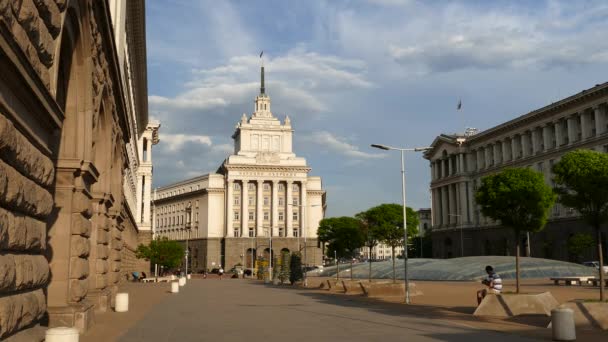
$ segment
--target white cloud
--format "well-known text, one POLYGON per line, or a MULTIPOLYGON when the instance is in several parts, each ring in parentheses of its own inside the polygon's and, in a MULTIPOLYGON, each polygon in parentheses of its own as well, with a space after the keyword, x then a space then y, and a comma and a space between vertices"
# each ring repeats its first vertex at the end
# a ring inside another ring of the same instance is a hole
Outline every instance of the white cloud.
POLYGON ((369 153, 361 151, 359 147, 348 142, 344 138, 336 136, 329 132, 325 131, 319 131, 303 137, 301 138, 305 141, 311 142, 324 147, 336 153, 359 160, 366 159, 372 159, 383 158, 387 155, 379 153, 369 153))
POLYGON ((166 144, 167 148, 171 151, 176 151, 180 149, 185 143, 190 142, 201 144, 208 146, 212 146, 212 141, 209 136, 201 135, 172 134, 164 133, 162 135, 161 144, 166 144))

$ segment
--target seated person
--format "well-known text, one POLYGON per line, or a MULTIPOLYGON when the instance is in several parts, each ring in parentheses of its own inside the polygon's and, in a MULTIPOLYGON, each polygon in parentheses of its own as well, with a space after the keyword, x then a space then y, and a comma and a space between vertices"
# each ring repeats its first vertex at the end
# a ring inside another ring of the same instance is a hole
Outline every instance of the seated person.
POLYGON ((485 279, 483 279, 481 283, 487 286, 489 289, 484 289, 477 291, 477 300, 479 305, 485 296, 489 293, 500 294, 502 289, 502 281, 500 276, 496 273, 494 271, 493 267, 488 265, 485 269, 488 275, 485 279))
POLYGON ((138 281, 139 279, 139 272, 135 271, 133 273, 132 271, 133 281, 138 281))
POLYGON ((142 271, 140 280, 147 278, 147 277, 146 273, 142 271))

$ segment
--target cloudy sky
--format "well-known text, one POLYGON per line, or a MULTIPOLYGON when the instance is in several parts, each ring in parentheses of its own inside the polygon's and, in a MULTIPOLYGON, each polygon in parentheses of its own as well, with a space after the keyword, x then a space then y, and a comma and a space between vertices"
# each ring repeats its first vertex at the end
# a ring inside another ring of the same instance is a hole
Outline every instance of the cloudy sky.
MULTIPOLYGON (((216 170, 232 149, 231 135, 243 112, 251 115, 259 86, 259 51, 264 50, 267 92, 272 98, 274 115, 280 118, 289 115, 295 130, 294 149, 298 155, 306 157, 314 175, 322 176, 328 199, 328 216, 351 215, 383 202, 400 202, 400 163, 399 154, 370 149, 371 143, 409 147, 429 145, 439 133, 463 132, 465 126, 485 129, 608 80, 608 1, 423 1, 407 0, 231 1, 155 0, 147 2, 148 75, 150 115, 161 121, 160 142, 154 149, 154 185, 159 186, 216 170), (462 98, 463 112, 455 111, 458 100, 462 98)), ((430 207, 429 182, 429 163, 418 154, 409 154, 406 159, 408 207, 430 207)))

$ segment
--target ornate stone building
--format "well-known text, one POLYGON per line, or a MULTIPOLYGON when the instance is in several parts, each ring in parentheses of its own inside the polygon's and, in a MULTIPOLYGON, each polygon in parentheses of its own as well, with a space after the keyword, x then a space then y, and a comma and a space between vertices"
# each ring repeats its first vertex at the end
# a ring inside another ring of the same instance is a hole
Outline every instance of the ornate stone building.
POLYGON ((233 135, 235 152, 225 160, 216 173, 201 176, 156 189, 154 202, 155 234, 178 240, 185 240, 189 235, 190 267, 195 270, 217 268, 220 264, 229 269, 239 263, 250 268, 257 256, 268 256, 270 241, 275 254, 282 250, 297 251, 306 249, 306 264, 320 264, 322 256, 316 237, 318 222, 325 216, 325 192, 322 187, 321 178, 307 175, 311 171, 304 158, 298 157, 292 152, 292 140, 293 130, 289 117, 282 122, 272 115, 270 97, 265 93, 264 80, 264 69, 262 66, 260 94, 256 97, 254 111, 250 118, 244 113, 233 135))
MULTIPOLYGON (((443 258, 476 255, 514 255, 513 233, 482 215, 474 200, 474 194, 483 176, 500 171, 506 167, 528 167, 542 172, 548 184, 552 184, 552 166, 567 152, 582 148, 608 152, 608 83, 604 83, 479 133, 463 135, 440 135, 433 142, 432 149, 425 154, 431 165, 431 178, 433 227, 432 232, 434 257, 443 258)), ((567 242, 569 237, 578 231, 592 234, 592 230, 581 221, 574 210, 556 204, 551 212, 548 224, 542 232, 530 234, 530 239, 524 238, 523 243, 529 247, 532 256, 567 260, 572 260, 573 256, 568 255, 567 242)), ((589 251, 588 258, 595 258, 594 251, 589 251)))
POLYGON ((138 173, 150 175, 151 165, 141 162, 140 145, 143 137, 156 134, 158 124, 148 125, 144 1, 140 0, 0 0, 0 340, 41 340, 45 326, 75 326, 84 332, 94 321, 94 312, 107 310, 119 283, 132 271, 140 267, 135 260, 134 251, 140 241, 140 228, 144 230, 149 219, 137 220, 136 203, 142 203, 145 196, 136 190, 138 173))

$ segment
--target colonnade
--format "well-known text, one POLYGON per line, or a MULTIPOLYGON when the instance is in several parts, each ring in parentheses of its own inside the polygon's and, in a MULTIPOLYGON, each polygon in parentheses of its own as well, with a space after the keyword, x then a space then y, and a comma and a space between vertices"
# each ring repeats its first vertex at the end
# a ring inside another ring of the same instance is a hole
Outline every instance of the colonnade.
POLYGON ((296 181, 287 181, 256 179, 228 179, 227 184, 227 205, 226 218, 227 226, 226 237, 251 237, 262 236, 291 237, 296 237, 301 235, 300 227, 306 227, 304 209, 307 205, 306 182, 296 181), (268 185, 269 189, 265 191, 265 185, 268 185), (254 184, 251 190, 249 184, 254 184), (241 196, 235 196, 236 191, 241 196), (238 184, 236 190, 234 184, 238 184))

